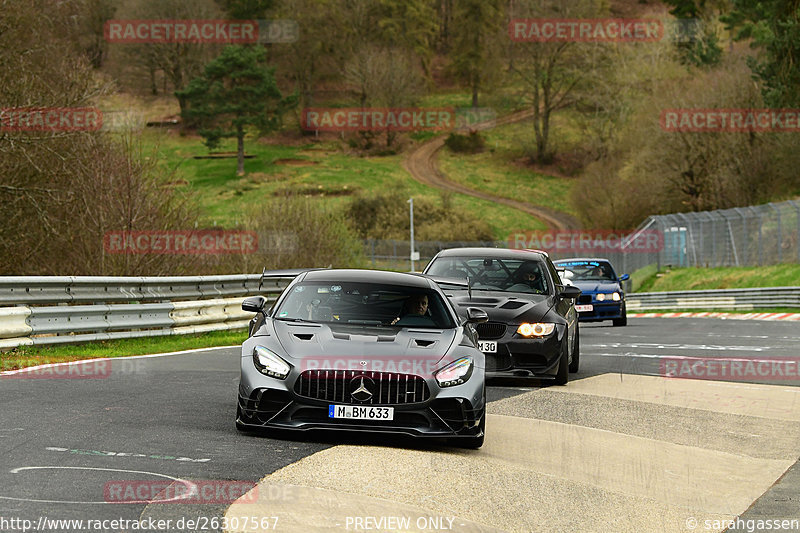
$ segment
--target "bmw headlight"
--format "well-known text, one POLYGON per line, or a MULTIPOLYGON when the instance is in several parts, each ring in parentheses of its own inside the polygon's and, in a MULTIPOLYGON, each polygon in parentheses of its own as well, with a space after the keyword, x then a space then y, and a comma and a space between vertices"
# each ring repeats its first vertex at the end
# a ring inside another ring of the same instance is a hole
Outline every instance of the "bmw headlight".
POLYGON ((621 296, 620 293, 616 292, 615 292, 611 294, 611 299, 614 301, 619 301, 621 300, 621 296))
POLYGON ((542 337, 550 335, 555 330, 555 323, 521 323, 517 329, 517 333, 526 337, 542 337))
POLYGON ((436 372, 435 377, 440 387, 446 387, 458 385, 465 383, 471 376, 473 369, 473 363, 472 359, 468 357, 463 357, 449 364, 436 372))
POLYGON ((288 375, 291 367, 287 362, 263 346, 256 346, 254 350, 253 357, 254 363, 257 369, 262 373, 268 376, 280 379, 285 379, 288 375))

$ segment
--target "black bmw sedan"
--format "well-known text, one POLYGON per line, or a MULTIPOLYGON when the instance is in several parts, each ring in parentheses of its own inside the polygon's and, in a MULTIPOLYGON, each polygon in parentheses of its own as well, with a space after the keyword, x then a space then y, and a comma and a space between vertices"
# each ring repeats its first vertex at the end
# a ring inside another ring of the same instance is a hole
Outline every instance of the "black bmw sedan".
POLYGON ((487 314, 478 308, 468 309, 463 320, 437 284, 421 275, 363 270, 315 270, 298 275, 268 310, 263 296, 245 299, 242 308, 258 314, 249 338, 242 345, 236 428, 244 431, 278 429, 302 431, 313 430, 341 430, 405 434, 410 436, 443 438, 462 447, 479 447, 484 443, 485 415, 484 355, 477 347, 477 337, 472 326, 487 320, 487 314))
POLYGON ((490 320, 476 325, 479 341, 479 348, 486 355, 486 377, 533 377, 552 381, 562 385, 568 383, 568 372, 578 372, 580 350, 578 319, 573 302, 580 294, 579 288, 563 285, 556 269, 546 253, 536 251, 489 248, 456 248, 440 251, 425 268, 424 274, 435 280, 459 279, 468 281, 462 287, 445 291, 456 305, 465 310, 471 307, 481 308, 487 312, 490 320))

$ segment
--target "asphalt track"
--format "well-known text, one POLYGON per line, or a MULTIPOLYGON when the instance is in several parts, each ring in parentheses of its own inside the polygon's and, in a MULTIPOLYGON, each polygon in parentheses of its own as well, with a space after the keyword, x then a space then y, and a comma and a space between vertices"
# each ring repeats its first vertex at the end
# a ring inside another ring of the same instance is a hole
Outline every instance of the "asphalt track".
MULTIPOLYGON (((764 520, 800 519, 800 393, 797 377, 766 375, 725 380, 664 378, 665 362, 697 357, 755 362, 800 356, 800 324, 789 322, 729 321, 710 319, 631 319, 627 328, 582 324, 582 369, 566 387, 544 387, 518 381, 490 382, 486 445, 479 450, 463 450, 405 440, 348 436, 264 438, 238 434, 233 426, 239 360, 236 349, 217 349, 165 356, 116 360, 99 379, 55 379, 51 376, 0 376, 0 531, 88 531, 88 520, 149 520, 149 526, 171 519, 172 527, 146 527, 147 531, 221 531, 220 517, 226 517, 229 531, 722 531, 739 516, 739 527, 729 531, 767 531, 764 520), (108 503, 110 484, 136 481, 204 484, 227 479, 252 490, 237 502, 204 500, 200 503, 108 503), (84 520, 82 525, 47 523, 51 520, 84 520)), ((121 526, 107 522, 101 531, 135 531, 130 522, 121 526)))

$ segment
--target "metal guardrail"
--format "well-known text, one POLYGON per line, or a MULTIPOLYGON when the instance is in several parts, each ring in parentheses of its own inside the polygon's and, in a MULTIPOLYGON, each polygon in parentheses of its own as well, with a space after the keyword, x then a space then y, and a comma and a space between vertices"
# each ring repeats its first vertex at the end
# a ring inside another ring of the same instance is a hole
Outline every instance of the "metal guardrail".
MULTIPOLYGON (((243 297, 260 294, 273 302, 299 271, 272 271, 264 275, 248 275, 173 277, 0 277, 0 350, 23 345, 45 345, 140 337, 186 334, 246 327, 253 314, 240 310, 243 297)), ((775 287, 770 288, 644 293, 628 293, 627 309, 631 311, 669 309, 749 309, 783 307, 800 307, 800 287, 775 287)))
POLYGON ((299 271, 273 271, 264 275, 241 275, 182 277, 0 277, 0 350, 23 345, 45 345, 152 336, 160 336, 245 328, 253 315, 240 309, 244 297, 259 294, 273 302, 299 271))
POLYGON ((637 293, 626 294, 627 311, 650 310, 717 309, 725 309, 748 310, 762 308, 771 308, 800 307, 800 287, 770 287, 766 288, 734 289, 637 293))

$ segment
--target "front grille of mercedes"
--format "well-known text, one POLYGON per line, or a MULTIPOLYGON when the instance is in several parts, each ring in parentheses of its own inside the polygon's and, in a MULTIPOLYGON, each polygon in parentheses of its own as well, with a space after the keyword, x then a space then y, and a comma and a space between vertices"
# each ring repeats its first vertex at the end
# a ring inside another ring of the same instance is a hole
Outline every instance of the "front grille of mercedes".
POLYGON ((484 340, 493 339, 498 339, 503 337, 506 331, 506 324, 498 322, 487 322, 483 323, 476 324, 476 330, 480 339, 484 340))
POLYGON ((329 402, 364 405, 386 405, 409 404, 424 402, 430 398, 430 392, 424 379, 420 376, 385 372, 345 370, 305 370, 295 382, 294 391, 298 396, 329 402), (366 381, 367 388, 372 394, 371 398, 363 402, 355 401, 351 395, 351 381, 360 375, 372 379, 371 387, 366 381))

